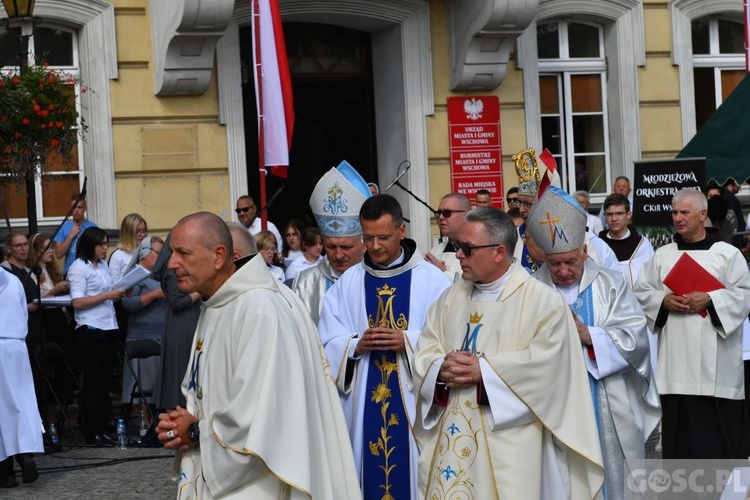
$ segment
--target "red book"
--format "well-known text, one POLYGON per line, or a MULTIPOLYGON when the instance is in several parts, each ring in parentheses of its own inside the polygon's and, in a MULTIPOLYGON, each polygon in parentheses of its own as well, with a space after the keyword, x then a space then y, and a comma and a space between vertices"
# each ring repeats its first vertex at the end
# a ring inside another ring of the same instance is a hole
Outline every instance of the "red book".
MULTIPOLYGON (((664 279, 663 283, 672 290, 674 294, 682 296, 696 291, 707 292, 725 288, 721 282, 706 270, 691 257, 687 253, 683 253, 673 268, 664 279)), ((704 310, 700 312, 701 317, 706 317, 708 311, 704 310)))

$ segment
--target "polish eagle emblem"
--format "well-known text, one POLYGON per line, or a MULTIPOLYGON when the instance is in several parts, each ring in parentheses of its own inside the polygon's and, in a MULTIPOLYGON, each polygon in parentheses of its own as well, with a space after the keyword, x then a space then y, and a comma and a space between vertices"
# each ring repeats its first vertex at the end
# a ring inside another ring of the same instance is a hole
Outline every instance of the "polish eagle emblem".
POLYGON ((467 99, 464 103, 464 111, 466 112, 467 118, 473 120, 477 120, 482 117, 482 114, 484 107, 483 101, 473 98, 467 99))

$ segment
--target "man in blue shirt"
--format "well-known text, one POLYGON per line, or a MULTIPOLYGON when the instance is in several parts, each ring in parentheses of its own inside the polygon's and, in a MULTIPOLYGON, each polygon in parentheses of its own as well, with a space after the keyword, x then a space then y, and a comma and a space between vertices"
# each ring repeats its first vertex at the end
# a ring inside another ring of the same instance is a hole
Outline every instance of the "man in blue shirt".
POLYGON ((86 218, 87 203, 85 199, 78 200, 78 196, 76 195, 71 198, 71 202, 75 207, 71 219, 65 222, 61 229, 54 238, 55 244, 55 256, 59 259, 65 258, 63 272, 66 275, 71 265, 75 260, 76 251, 78 240, 83 231, 90 227, 97 227, 96 224, 86 218))

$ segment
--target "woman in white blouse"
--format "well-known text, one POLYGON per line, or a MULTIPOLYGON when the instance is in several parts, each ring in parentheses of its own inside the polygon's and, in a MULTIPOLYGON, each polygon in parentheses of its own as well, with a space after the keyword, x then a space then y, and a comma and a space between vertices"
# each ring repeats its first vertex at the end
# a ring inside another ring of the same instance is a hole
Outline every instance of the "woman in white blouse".
POLYGON ((148 227, 146 222, 143 217, 136 213, 132 213, 125 216, 121 222, 120 233, 120 240, 117 249, 110 256, 108 264, 113 283, 119 280, 124 274, 134 256, 137 249, 140 244, 148 234, 148 227))
POLYGON ((111 413, 111 402, 109 396, 117 345, 117 324, 113 302, 119 301, 125 294, 125 290, 111 290, 112 279, 105 259, 109 240, 105 231, 97 227, 90 227, 84 231, 79 240, 76 253, 77 258, 71 266, 67 275, 74 312, 76 331, 82 356, 84 381, 82 390, 84 420, 86 443, 101 446, 114 446, 117 440, 107 434, 111 413))

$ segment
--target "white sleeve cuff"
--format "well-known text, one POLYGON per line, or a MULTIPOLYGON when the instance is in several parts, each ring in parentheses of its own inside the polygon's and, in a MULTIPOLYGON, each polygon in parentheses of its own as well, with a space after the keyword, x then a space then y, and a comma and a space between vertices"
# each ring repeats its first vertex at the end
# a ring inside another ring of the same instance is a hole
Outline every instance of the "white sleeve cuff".
POLYGON ((432 428, 437 424, 445 409, 434 403, 435 389, 440 369, 444 361, 443 359, 438 359, 433 363, 424 377, 419 396, 420 412, 422 416, 422 424, 424 429, 428 430, 432 428))
POLYGON ((590 359, 584 347, 584 358, 589 372, 596 380, 600 380, 610 375, 624 371, 630 366, 620 353, 612 339, 603 328, 588 326, 590 337, 591 337, 596 359, 594 360, 590 359))
POLYGON ((484 389, 487 394, 494 423, 492 430, 494 431, 526 424, 533 422, 536 418, 523 401, 516 396, 513 392, 495 372, 485 359, 479 358, 480 367, 484 389))

